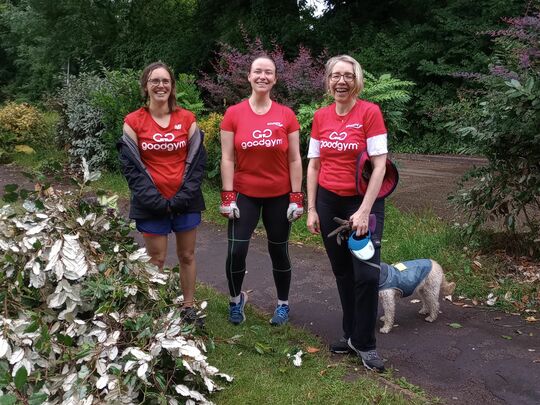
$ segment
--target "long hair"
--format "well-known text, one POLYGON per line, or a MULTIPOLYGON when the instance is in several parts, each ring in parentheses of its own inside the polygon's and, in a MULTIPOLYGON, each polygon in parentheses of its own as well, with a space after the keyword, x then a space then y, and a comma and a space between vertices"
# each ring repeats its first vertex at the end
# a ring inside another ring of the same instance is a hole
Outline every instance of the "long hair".
POLYGON ((166 70, 169 74, 171 79, 171 85, 170 94, 168 100, 169 113, 171 113, 177 109, 176 94, 176 83, 174 75, 171 69, 165 63, 161 61, 157 61, 152 63, 145 67, 140 78, 140 83, 141 93, 147 103, 149 97, 147 87, 149 78, 151 74, 155 69, 162 68, 166 70))

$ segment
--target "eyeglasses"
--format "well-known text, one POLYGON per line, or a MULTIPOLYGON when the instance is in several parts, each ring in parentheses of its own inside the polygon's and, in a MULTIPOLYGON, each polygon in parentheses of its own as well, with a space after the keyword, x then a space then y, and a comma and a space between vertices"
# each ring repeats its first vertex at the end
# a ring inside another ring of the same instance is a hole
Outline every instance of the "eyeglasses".
POLYGON ((157 86, 161 84, 160 83, 165 86, 167 86, 171 84, 171 80, 167 79, 160 79, 154 78, 156 79, 149 79, 148 82, 149 83, 153 86, 157 86))
POLYGON ((338 73, 334 73, 329 76, 331 82, 339 82, 342 77, 343 77, 344 81, 347 82, 353 82, 355 78, 355 74, 349 73, 342 74, 338 73))

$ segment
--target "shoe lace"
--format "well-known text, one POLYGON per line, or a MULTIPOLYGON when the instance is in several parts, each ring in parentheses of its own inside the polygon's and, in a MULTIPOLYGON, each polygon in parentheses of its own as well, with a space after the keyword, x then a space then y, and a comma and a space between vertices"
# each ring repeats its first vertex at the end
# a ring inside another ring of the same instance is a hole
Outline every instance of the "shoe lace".
POLYGON ((231 305, 230 310, 231 317, 232 316, 236 316, 241 315, 241 305, 240 303, 238 304, 231 305))
POLYGON ((371 351, 363 352, 363 357, 366 361, 377 360, 381 360, 381 358, 379 356, 377 351, 375 350, 369 350, 371 351))
POLYGON ((282 305, 278 307, 277 306, 276 313, 279 318, 286 318, 288 314, 287 308, 288 309, 285 305, 282 305))

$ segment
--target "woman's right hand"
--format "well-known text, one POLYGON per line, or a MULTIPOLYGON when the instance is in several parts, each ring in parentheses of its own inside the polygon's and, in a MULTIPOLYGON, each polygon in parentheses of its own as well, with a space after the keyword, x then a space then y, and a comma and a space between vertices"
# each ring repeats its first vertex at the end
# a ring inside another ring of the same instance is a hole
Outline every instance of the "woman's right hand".
POLYGON ((313 234, 320 234, 320 225, 319 218, 318 214, 314 208, 308 211, 307 222, 307 227, 309 231, 313 234))

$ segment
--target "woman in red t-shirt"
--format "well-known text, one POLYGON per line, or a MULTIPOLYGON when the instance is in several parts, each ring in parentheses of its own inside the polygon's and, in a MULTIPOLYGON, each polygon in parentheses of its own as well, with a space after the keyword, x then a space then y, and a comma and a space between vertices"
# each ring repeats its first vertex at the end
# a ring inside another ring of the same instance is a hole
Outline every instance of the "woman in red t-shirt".
POLYGON ((155 62, 145 68, 140 79, 141 89, 147 101, 147 105, 127 115, 123 127, 124 134, 118 145, 119 155, 123 171, 131 191, 130 218, 135 219, 137 228, 142 234, 152 263, 162 268, 166 259, 169 233, 174 232, 176 236, 176 249, 180 265, 180 279, 184 297, 182 314, 188 322, 202 322, 194 308, 194 299, 196 275, 195 256, 196 229, 201 220, 201 212, 205 207, 200 187, 206 161, 206 155, 202 142, 202 135, 197 127, 194 114, 176 105, 175 84, 174 76, 168 66, 161 62, 155 62))
POLYGON ((308 154, 309 161, 307 177, 308 207, 307 227, 313 233, 321 233, 336 281, 343 309, 343 335, 340 341, 330 345, 330 350, 336 353, 357 352, 366 368, 384 371, 384 363, 376 351, 375 330, 377 316, 379 271, 376 267, 380 264, 380 244, 384 219, 384 200, 376 200, 384 177, 387 152, 387 135, 381 112, 377 105, 357 98, 363 87, 363 74, 359 63, 351 56, 341 55, 330 59, 326 65, 326 86, 335 103, 315 111, 308 154), (358 236, 367 234, 370 213, 376 214, 377 226, 372 235, 372 241, 375 247, 375 255, 369 261, 362 261, 351 254, 346 243, 338 244, 336 238, 325 237, 337 227, 333 217, 347 218, 358 236), (368 152, 373 170, 366 193, 362 198, 356 190, 356 162, 359 155, 364 149, 368 152))
POLYGON ((230 304, 229 321, 237 325, 245 320, 244 311, 247 295, 241 289, 246 269, 245 261, 248 251, 249 241, 261 215, 266 230, 278 300, 276 309, 270 322, 274 325, 282 325, 288 321, 289 308, 288 297, 291 279, 291 265, 288 253, 288 241, 291 223, 303 214, 303 195, 301 191, 302 169, 299 148, 299 124, 292 110, 272 100, 269 93, 276 82, 276 66, 271 58, 265 56, 254 59, 247 77, 253 91, 249 98, 227 109, 221 125, 221 140, 222 152, 221 171, 223 191, 220 212, 229 219, 228 228, 228 255, 226 263, 226 272, 230 294, 230 304))

